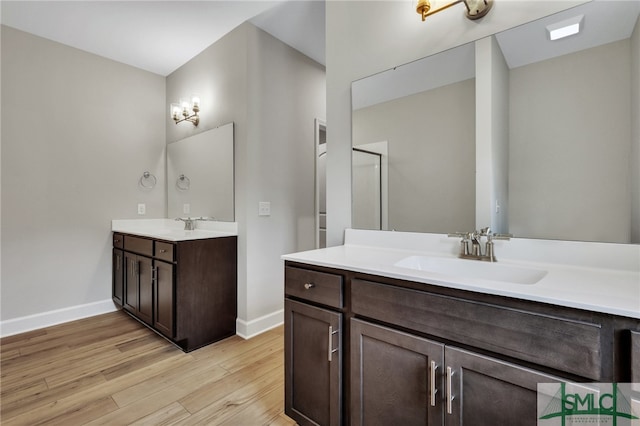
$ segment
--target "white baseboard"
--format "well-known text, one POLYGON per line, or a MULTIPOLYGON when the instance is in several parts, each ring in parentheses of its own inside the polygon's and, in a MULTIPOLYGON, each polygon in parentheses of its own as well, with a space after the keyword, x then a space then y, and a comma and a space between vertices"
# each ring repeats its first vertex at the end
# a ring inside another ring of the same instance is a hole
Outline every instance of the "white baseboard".
POLYGON ((0 337, 4 337, 21 333, 76 320, 106 313, 116 311, 116 307, 111 299, 50 311, 7 320, 0 322, 0 337))
POLYGON ((280 310, 250 321, 245 321, 238 318, 236 321, 236 334, 244 339, 248 339, 281 325, 284 321, 284 310, 280 310))

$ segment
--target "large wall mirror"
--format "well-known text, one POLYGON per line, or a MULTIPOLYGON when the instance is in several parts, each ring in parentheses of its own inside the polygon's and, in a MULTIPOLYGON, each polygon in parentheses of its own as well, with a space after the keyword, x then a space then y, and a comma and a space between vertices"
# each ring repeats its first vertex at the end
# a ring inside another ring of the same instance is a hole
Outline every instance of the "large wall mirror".
POLYGON ((638 237, 632 236, 632 223, 640 219, 631 209, 640 196, 632 177, 639 169, 637 127, 640 77, 631 70, 640 55, 640 1, 594 1, 494 35, 505 71, 491 77, 501 79, 507 106, 499 113, 476 110, 476 100, 482 93, 476 85, 476 71, 493 58, 477 57, 476 42, 453 49, 352 82, 352 139, 354 149, 381 154, 382 161, 365 166, 354 155, 353 204, 353 226, 357 228, 442 233, 473 230, 478 227, 477 199, 480 195, 476 179, 479 162, 477 132, 479 122, 502 126, 509 135, 502 154, 509 160, 504 172, 494 171, 502 179, 506 194, 491 206, 492 214, 504 215, 505 231, 519 237, 627 243, 639 243, 638 237), (581 16, 582 28, 578 34, 556 41, 550 41, 546 27, 581 16), (371 210, 354 207, 368 201, 372 194, 380 193, 382 219, 373 226, 357 212, 371 210), (363 179, 362 167, 382 168, 381 178, 363 179))
POLYGON ((221 221, 234 222, 234 124, 230 123, 169 144, 167 148, 167 186, 168 214, 169 218, 183 217, 203 217, 221 221))

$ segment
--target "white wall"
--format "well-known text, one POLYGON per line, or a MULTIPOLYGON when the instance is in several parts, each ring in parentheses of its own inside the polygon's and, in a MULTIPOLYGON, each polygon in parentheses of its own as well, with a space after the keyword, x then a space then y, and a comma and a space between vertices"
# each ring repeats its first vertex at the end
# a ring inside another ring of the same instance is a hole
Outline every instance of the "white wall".
POLYGON ((476 41, 476 103, 474 113, 476 117, 476 133, 475 137, 476 151, 475 165, 476 175, 476 194, 475 228, 467 228, 467 230, 480 229, 490 226, 494 233, 506 233, 508 226, 508 213, 509 199, 508 192, 509 128, 509 70, 495 37, 492 36, 476 41))
POLYGON ((249 335, 282 321, 284 269, 279 255, 315 247, 314 211, 314 118, 325 119, 325 72, 323 67, 249 23, 244 23, 167 77, 167 105, 182 96, 198 92, 202 97, 202 110, 199 127, 176 125, 167 117, 167 142, 232 121, 235 125, 236 220, 239 224, 238 264, 238 330, 240 334, 249 335), (271 216, 258 217, 259 201, 271 201, 271 216))
POLYGON ((326 6, 327 122, 327 225, 327 242, 329 246, 342 243, 344 228, 349 227, 351 220, 350 170, 351 164, 351 107, 350 86, 352 81, 495 33, 585 2, 581 1, 547 1, 503 0, 495 2, 492 11, 480 21, 472 21, 464 18, 464 5, 458 5, 432 16, 423 23, 411 2, 399 1, 370 1, 366 2, 340 1, 327 1, 326 6))
POLYGON ((475 230, 475 152, 475 78, 353 111, 353 141, 355 146, 383 140, 388 141, 389 183, 388 227, 400 231, 444 233, 475 230))
POLYGON ((630 96, 631 68, 629 56, 630 43, 627 39, 510 70, 510 158, 509 162, 510 210, 509 232, 522 237, 630 243, 631 182, 629 162, 631 133, 630 96))
POLYGON ((164 185, 165 161, 164 104, 165 94, 163 77, 3 26, 2 31, 2 127, 1 202, 2 288, 1 317, 4 321, 82 305, 105 302, 103 307, 113 309, 111 302, 111 218, 137 218, 137 203, 146 203, 147 218, 164 218, 166 207, 164 185), (145 170, 154 173, 159 183, 152 191, 142 191, 137 182, 145 170))
POLYGON ((249 178, 246 195, 247 243, 247 318, 249 323, 283 308, 284 270, 280 255, 287 253, 315 248, 315 179, 313 171, 315 166, 315 118, 325 121, 326 107, 326 84, 324 67, 254 26, 249 26, 249 118, 250 126, 246 164, 249 178), (271 217, 259 217, 257 213, 259 201, 271 201, 271 217))

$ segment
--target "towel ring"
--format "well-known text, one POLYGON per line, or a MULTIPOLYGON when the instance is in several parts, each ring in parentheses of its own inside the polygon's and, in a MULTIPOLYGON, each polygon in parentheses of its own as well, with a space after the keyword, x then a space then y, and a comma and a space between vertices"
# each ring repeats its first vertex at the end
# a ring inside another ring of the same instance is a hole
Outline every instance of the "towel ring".
POLYGON ((139 180, 139 186, 144 189, 149 190, 154 188, 157 182, 157 180, 155 176, 149 172, 145 171, 139 180))
POLYGON ((177 179, 175 184, 177 189, 181 191, 185 191, 189 190, 190 186, 190 179, 183 174, 181 174, 177 179))

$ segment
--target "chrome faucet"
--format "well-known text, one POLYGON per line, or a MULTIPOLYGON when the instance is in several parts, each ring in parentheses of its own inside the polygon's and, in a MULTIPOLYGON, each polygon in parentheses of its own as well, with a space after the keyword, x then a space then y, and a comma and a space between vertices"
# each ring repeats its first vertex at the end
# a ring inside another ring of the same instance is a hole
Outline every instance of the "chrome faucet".
POLYGON ((189 217, 185 219, 179 217, 174 220, 178 221, 182 221, 185 223, 184 230, 194 230, 195 226, 195 221, 198 219, 192 219, 189 217))
POLYGON ((493 234, 489 226, 480 230, 481 231, 476 230, 472 232, 459 232, 448 234, 449 237, 461 237, 460 245, 459 258, 495 262, 497 261, 494 251, 494 239, 508 240, 513 236, 510 234, 493 234), (484 236, 486 240, 483 252, 481 241, 484 236), (469 243, 471 243, 471 248, 470 250, 469 243))

